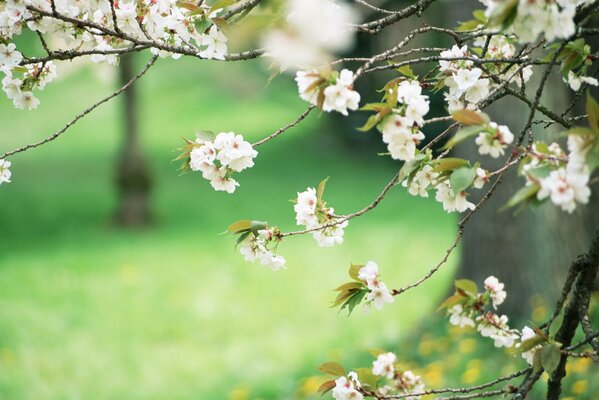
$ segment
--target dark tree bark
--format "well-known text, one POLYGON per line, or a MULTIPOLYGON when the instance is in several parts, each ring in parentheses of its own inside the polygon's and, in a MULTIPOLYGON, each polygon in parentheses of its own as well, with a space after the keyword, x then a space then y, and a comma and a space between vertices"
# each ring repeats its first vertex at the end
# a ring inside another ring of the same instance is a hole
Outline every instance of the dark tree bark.
MULTIPOLYGON (((136 85, 134 84, 122 95, 123 107, 123 128, 124 140, 120 153, 116 175, 116 181, 119 197, 119 202, 115 217, 117 223, 122 226, 133 227, 147 226, 151 221, 150 203, 151 175, 144 157, 139 138, 137 101, 136 85)), ((122 56, 120 60, 120 81, 122 86, 135 76, 133 61, 135 57, 131 54, 122 56)))

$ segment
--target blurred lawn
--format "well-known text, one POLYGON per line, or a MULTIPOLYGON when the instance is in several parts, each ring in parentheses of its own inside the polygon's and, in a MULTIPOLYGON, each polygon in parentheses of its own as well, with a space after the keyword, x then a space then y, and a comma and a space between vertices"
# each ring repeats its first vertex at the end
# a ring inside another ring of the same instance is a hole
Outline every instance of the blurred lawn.
MULTIPOLYGON (((370 214, 350 222, 344 246, 320 250, 310 237, 291 238, 280 246, 280 253, 288 259, 288 270, 275 273, 260 266, 245 263, 234 247, 234 239, 219 235, 231 221, 246 218, 266 220, 286 230, 295 229, 291 199, 298 192, 330 175, 327 198, 338 212, 352 212, 371 202, 398 167, 376 153, 376 149, 357 149, 325 128, 325 117, 314 114, 302 126, 259 148, 260 154, 255 167, 238 175, 241 186, 235 196, 214 192, 198 173, 178 176, 175 150, 197 129, 232 130, 257 140, 293 120, 307 106, 297 98, 292 80, 280 77, 266 87, 267 75, 258 64, 215 64, 192 60, 162 61, 139 82, 143 140, 155 181, 154 206, 156 225, 145 231, 120 231, 109 222, 116 203, 113 176, 120 140, 118 101, 102 106, 52 144, 13 157, 13 183, 0 187, 0 399, 153 399, 291 398, 301 377, 314 374, 316 365, 329 359, 350 360, 356 350, 399 342, 425 313, 438 304, 453 270, 454 258, 438 278, 399 298, 396 303, 366 317, 358 310, 349 318, 328 307, 335 287, 346 281, 349 263, 377 260, 386 283, 395 288, 416 280, 441 258, 453 237, 454 221, 436 203, 409 197, 404 190, 393 190, 382 204, 370 214)), ((109 77, 99 78, 90 68, 75 68, 41 93, 41 108, 33 112, 13 110, 8 100, 0 95, 1 152, 45 137, 114 87, 109 77)))

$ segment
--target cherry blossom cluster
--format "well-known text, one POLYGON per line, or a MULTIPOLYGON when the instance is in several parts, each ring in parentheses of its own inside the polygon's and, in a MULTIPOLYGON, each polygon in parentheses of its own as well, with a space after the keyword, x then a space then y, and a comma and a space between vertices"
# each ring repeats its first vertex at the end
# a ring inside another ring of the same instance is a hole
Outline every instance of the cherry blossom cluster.
POLYGON ((428 197, 428 190, 436 189, 435 200, 443 204, 443 209, 447 212, 463 212, 469 209, 473 210, 476 206, 468 200, 467 188, 472 187, 480 189, 487 183, 490 177, 490 173, 476 164, 472 167, 464 160, 457 159, 431 160, 430 151, 418 156, 418 159, 404 166, 402 176, 406 176, 401 185, 408 188, 408 193, 414 196, 428 197))
POLYGON ((240 245, 240 252, 244 257, 245 260, 249 262, 259 261, 260 264, 268 267, 274 271, 277 271, 285 267, 286 260, 283 256, 277 255, 270 248, 277 240, 277 234, 278 230, 275 227, 270 229, 261 229, 257 231, 257 234, 249 233, 245 239, 243 239, 240 245))
POLYGON ((296 224, 305 226, 307 230, 311 230, 312 235, 319 247, 331 247, 336 244, 343 244, 344 229, 348 226, 348 221, 336 216, 333 208, 327 207, 325 202, 317 194, 316 189, 312 188, 308 188, 303 192, 298 192, 298 196, 294 205, 294 210, 296 214, 296 224))
MULTIPOLYGON (((516 347, 521 348, 523 344, 530 343, 537 340, 539 337, 535 331, 526 325, 522 330, 521 335, 520 342, 516 344, 516 347)), ((533 365, 533 360, 536 352, 542 348, 542 344, 537 344, 531 347, 530 345, 530 350, 522 351, 521 356, 526 360, 528 364, 533 365)))
POLYGON ((335 380, 335 385, 332 390, 332 395, 335 400, 361 400, 364 398, 362 394, 359 389, 361 389, 361 384, 355 371, 351 371, 346 376, 342 376, 335 380))
POLYGON ((336 111, 346 116, 348 115, 348 110, 357 110, 359 106, 360 96, 358 92, 353 90, 354 75, 352 71, 344 69, 339 72, 331 70, 327 68, 318 69, 301 70, 297 72, 295 79, 297 83, 299 94, 302 99, 318 107, 327 112, 336 111))
MULTIPOLYGON (((392 352, 379 354, 377 358, 373 363, 372 371, 373 375, 383 377, 391 381, 377 389, 379 396, 390 396, 399 394, 403 395, 415 393, 421 393, 425 387, 421 380, 420 376, 416 375, 409 370, 403 372, 399 371, 397 364, 397 356, 392 352)), ((421 396, 407 397, 405 398, 415 400, 421 396)))
POLYGON ((2 67, 2 58, 7 57, 12 57, 9 54, 12 47, 12 54, 19 54, 19 59, 21 58, 20 54, 14 48, 14 44, 9 44, 2 53, 2 45, 0 45, 0 69, 6 74, 2 81, 2 87, 7 97, 13 101, 13 105, 19 109, 27 109, 31 110, 37 108, 40 102, 33 92, 34 89, 43 90, 47 84, 51 82, 56 76, 56 68, 53 62, 29 64, 24 67, 9 66, 2 67))
POLYGON ((447 307, 450 318, 449 321, 452 325, 463 327, 467 326, 475 327, 482 336, 492 338, 496 347, 512 347, 521 336, 519 332, 508 327, 508 318, 505 314, 500 316, 491 311, 485 311, 485 307, 489 305, 494 309, 505 301, 507 295, 504 289, 504 284, 499 282, 497 278, 493 276, 489 276, 484 282, 485 291, 479 294, 475 283, 467 280, 460 280, 456 281, 456 293, 445 302, 441 307, 447 307))
POLYGON ((394 298, 386 286, 379 278, 378 264, 370 260, 367 264, 358 270, 358 278, 364 282, 368 290, 364 305, 364 311, 367 315, 372 305, 374 305, 376 309, 381 309, 385 303, 390 303, 394 302, 394 298))
POLYGON ((450 59, 455 58, 457 60, 449 61, 443 60, 439 61, 441 75, 445 77, 443 81, 444 85, 448 87, 449 91, 444 94, 448 107, 450 113, 466 108, 471 109, 477 109, 477 103, 488 96, 490 89, 490 80, 487 78, 483 78, 483 71, 479 68, 474 66, 473 60, 465 60, 459 58, 478 58, 475 54, 470 52, 466 45, 459 47, 455 45, 451 48, 440 53, 441 57, 450 59))
MULTIPOLYGON (((490 73, 495 75, 500 82, 508 81, 513 82, 519 87, 528 82, 533 74, 533 69, 532 65, 525 65, 529 57, 518 53, 515 44, 515 40, 510 36, 499 34, 490 37, 487 44, 487 37, 480 37, 475 40, 473 45, 478 53, 482 52, 486 49, 482 60, 492 59, 495 60, 508 59, 517 57, 523 64, 522 66, 515 64, 511 65, 507 63, 502 62, 484 63, 485 67, 490 73)), ((494 81, 490 81, 490 89, 496 88, 494 81)))
POLYGON ((233 172, 240 172, 255 165, 253 159, 257 156, 257 152, 250 143, 244 140, 242 136, 233 132, 222 132, 215 136, 209 132, 201 132, 193 143, 189 140, 182 157, 186 159, 185 169, 201 172, 204 179, 209 180, 213 188, 218 191, 225 191, 232 194, 239 185, 237 181, 232 178, 233 172))
MULTIPOLYGON (((474 41, 472 51, 464 44, 461 48, 456 45, 449 49, 440 53, 441 57, 448 59, 439 61, 441 74, 439 78, 444 78, 443 83, 450 91, 445 96, 449 112, 454 112, 464 108, 475 110, 479 109, 479 103, 487 98, 492 91, 498 86, 497 82, 515 82, 519 87, 530 79, 533 73, 532 65, 522 65, 500 62, 484 63, 485 73, 481 67, 475 65, 474 60, 497 60, 513 58, 517 55, 516 48, 513 43, 513 39, 505 35, 497 34, 489 38, 481 37, 474 41), (495 80, 490 79, 487 74, 495 75, 495 80)), ((522 62, 526 62, 528 56, 517 56, 522 62)))
POLYGON ((330 61, 330 55, 348 50, 354 43, 355 34, 350 28, 351 24, 357 21, 357 15, 353 8, 345 3, 332 0, 288 0, 286 6, 286 24, 279 26, 265 34, 262 43, 266 51, 265 55, 272 58, 281 70, 310 68, 323 65, 330 61))
POLYGON ((492 338, 494 346, 499 348, 504 347, 518 351, 527 362, 532 366, 535 353, 545 345, 553 348, 556 344, 550 341, 548 337, 541 333, 538 329, 534 330, 527 326, 520 331, 510 328, 508 324, 508 317, 504 315, 499 315, 490 310, 485 310, 486 306, 491 305, 494 310, 505 301, 507 294, 502 283, 495 276, 489 276, 484 282, 485 291, 479 294, 475 283, 467 280, 456 280, 456 292, 442 304, 441 308, 447 308, 450 324, 463 328, 467 326, 474 328, 484 337, 492 338))
POLYGON ((436 186, 436 190, 435 200, 443 204, 443 209, 447 212, 457 212, 461 213, 467 210, 474 210, 475 204, 467 200, 468 193, 464 190, 457 192, 452 187, 450 180, 444 180, 436 186))
POLYGON ((540 142, 535 143, 528 155, 522 162, 521 172, 526 179, 527 188, 540 200, 550 199, 552 203, 559 207, 564 211, 571 213, 576 209, 577 204, 587 204, 591 194, 589 183, 591 171, 587 162, 588 155, 597 145, 598 140, 596 134, 589 132, 585 134, 576 133, 568 135, 568 156, 557 143, 547 144, 540 142))
MULTIPOLYGON (((477 54, 481 52, 483 47, 487 49, 483 59, 500 59, 511 58, 516 55, 516 48, 507 37, 500 35, 493 35, 487 44, 482 38, 474 42, 476 52, 469 50, 466 44, 459 48, 456 44, 452 48, 439 53, 444 60, 439 60, 440 80, 450 90, 444 94, 448 107, 448 111, 452 113, 464 108, 475 110, 479 109, 479 103, 488 97, 490 93, 497 85, 481 68, 475 65, 473 59, 481 59, 477 54)), ((511 66, 500 62, 484 64, 488 72, 495 75, 501 81, 513 81, 519 86, 528 81, 532 74, 532 66, 528 65, 521 68, 516 65, 511 66)), ((526 56, 521 58, 526 61, 526 56)))
POLYGON ((10 170, 11 164, 11 162, 3 159, 0 159, 0 185, 3 183, 8 183, 12 182, 10 181, 12 174, 10 170))
POLYGON ((499 315, 490 310, 484 310, 489 304, 495 309, 505 301, 507 295, 504 289, 504 285, 495 276, 490 276, 484 280, 484 292, 479 294, 475 282, 464 280, 456 281, 456 293, 445 301, 440 308, 447 308, 451 324, 462 328, 468 326, 476 329, 481 336, 491 338, 494 342, 494 346, 499 348, 503 347, 512 349, 519 353, 528 363, 536 368, 541 364, 547 369, 556 367, 545 363, 541 359, 539 350, 544 347, 548 348, 547 352, 556 352, 559 360, 559 344, 554 342, 538 329, 532 329, 526 325, 521 331, 509 328, 508 317, 504 315, 499 315))
POLYGON ((500 0, 480 0, 486 7, 485 14, 491 21, 501 25, 509 21, 509 26, 504 32, 515 34, 521 43, 528 43, 534 41, 542 34, 547 41, 567 38, 575 34, 575 25, 574 18, 577 6, 594 2, 596 0, 538 0, 534 1, 522 0, 507 2, 500 0), (511 13, 515 13, 514 18, 510 17, 511 13))
POLYGON ((56 76, 55 67, 52 62, 34 63, 24 63, 24 55, 17 50, 12 40, 26 29, 37 33, 46 38, 45 45, 59 46, 50 50, 55 52, 88 51, 93 62, 117 63, 116 53, 136 45, 150 43, 157 47, 151 47, 152 52, 162 57, 171 56, 178 59, 182 54, 164 49, 183 48, 203 58, 223 60, 227 52, 227 39, 217 25, 220 21, 218 14, 222 9, 212 10, 209 6, 171 0, 156 1, 148 0, 113 2, 106 0, 88 0, 73 2, 62 0, 8 0, 0 8, 0 70, 5 74, 3 89, 17 108, 35 109, 40 101, 31 93, 34 88, 41 89, 56 76), (79 25, 71 20, 83 21, 79 25))
POLYGON ((397 104, 391 111, 377 126, 377 127, 382 134, 383 140, 387 145, 389 151, 392 158, 397 160, 408 161, 413 160, 417 152, 417 146, 425 137, 420 129, 424 123, 424 116, 429 112, 429 103, 428 96, 422 94, 422 88, 419 80, 404 80, 393 87, 389 88, 386 94, 387 98, 393 98, 397 104))
POLYGON ((475 141, 479 147, 478 150, 480 155, 488 155, 494 158, 504 155, 504 152, 508 145, 512 143, 514 139, 514 135, 506 125, 499 125, 496 123, 491 121, 478 135, 475 141))

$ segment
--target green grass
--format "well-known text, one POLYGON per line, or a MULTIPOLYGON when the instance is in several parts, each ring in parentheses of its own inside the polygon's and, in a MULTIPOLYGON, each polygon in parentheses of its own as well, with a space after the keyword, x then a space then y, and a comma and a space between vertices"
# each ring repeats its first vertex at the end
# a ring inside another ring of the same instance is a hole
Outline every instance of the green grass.
MULTIPOLYGON (((288 269, 277 273, 245 262, 234 248, 234 239, 220 234, 231 221, 246 218, 265 220, 286 230, 295 229, 291 200, 298 192, 330 175, 326 197, 338 212, 352 212, 368 204, 394 174, 397 165, 376 154, 377 148, 349 146, 344 139, 325 128, 326 116, 312 115, 304 125, 259 148, 260 154, 255 167, 238 175, 241 186, 234 196, 216 192, 197 174, 178 175, 175 150, 198 129, 233 130, 251 139, 261 138, 294 119, 307 106, 297 98, 292 80, 281 77, 266 87, 267 74, 255 64, 224 64, 161 60, 140 83, 143 143, 154 178, 153 208, 156 224, 146 231, 117 230, 110 221, 117 200, 112 181, 120 142, 118 101, 101 107, 51 144, 13 157, 13 182, 0 188, 0 399, 219 399, 247 393, 253 398, 291 398, 303 376, 314 375, 316 365, 329 359, 354 359, 356 350, 398 343, 440 299, 453 270, 454 258, 438 278, 397 299, 396 303, 366 317, 358 310, 349 318, 328 307, 334 295, 331 290, 346 280, 349 263, 376 260, 389 287, 400 287, 420 277, 442 257, 453 236, 454 222, 436 203, 413 198, 397 187, 373 213, 351 221, 342 246, 321 250, 310 237, 291 238, 280 245, 280 253, 288 259, 288 269)), ((1 151, 45 137, 85 107, 111 90, 112 85, 86 68, 73 68, 63 79, 52 84, 41 94, 42 107, 34 112, 14 111, 6 99, 0 99, 1 151)))

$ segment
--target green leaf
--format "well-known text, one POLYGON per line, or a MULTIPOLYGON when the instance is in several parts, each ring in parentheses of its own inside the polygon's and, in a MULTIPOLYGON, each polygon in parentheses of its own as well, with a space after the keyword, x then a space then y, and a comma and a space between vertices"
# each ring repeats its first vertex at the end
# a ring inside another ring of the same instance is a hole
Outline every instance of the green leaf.
POLYGON ((267 228, 268 224, 267 222, 259 221, 252 221, 250 226, 250 230, 256 235, 258 235, 258 231, 261 230, 263 230, 267 228))
POLYGON ((197 32, 202 33, 206 31, 211 27, 212 23, 208 18, 199 18, 194 21, 194 24, 197 32))
POLYGON ((348 317, 352 313, 354 309, 362 300, 368 291, 368 290, 363 289, 365 290, 359 290, 357 291, 342 305, 341 310, 345 309, 346 307, 348 310, 348 317))
POLYGON ((376 126, 380 121, 379 113, 374 115, 371 115, 363 126, 356 129, 359 131, 365 132, 370 130, 376 126))
POLYGON ((364 288, 364 285, 362 283, 358 282, 349 282, 342 285, 335 289, 335 291, 346 291, 354 289, 360 289, 364 288))
POLYGON ((543 368, 550 374, 552 374, 559 364, 561 359, 561 355, 560 348, 557 344, 553 343, 548 343, 543 346, 539 352, 541 353, 541 363, 543 368))
POLYGON ((413 71, 409 65, 404 65, 404 66, 397 68, 397 71, 403 75, 410 78, 414 78, 415 76, 414 72, 413 71))
POLYGON ((478 10, 474 10, 472 14, 476 20, 477 20, 482 23, 486 23, 487 22, 487 18, 485 14, 485 10, 481 9, 476 9, 478 10))
POLYGON ((390 107, 385 103, 377 102, 379 103, 370 103, 366 104, 359 109, 361 111, 376 111, 378 112, 384 109, 386 109, 390 107))
POLYGON ((469 294, 476 295, 478 292, 478 288, 475 282, 471 280, 465 279, 455 280, 455 285, 456 289, 461 290, 466 293, 471 293, 469 294))
POLYGON ((211 11, 214 11, 220 8, 225 8, 232 5, 237 1, 235 0, 216 0, 212 5, 211 7, 211 11))
POLYGON ((437 311, 439 311, 445 308, 450 308, 467 300, 464 296, 458 293, 456 293, 445 300, 437 309, 437 311))
POLYGON ((334 308, 344 303, 352 296, 357 292, 357 289, 351 289, 346 291, 340 292, 336 298, 330 308, 334 308))
POLYGON ((238 244, 244 241, 251 233, 252 232, 248 230, 248 231, 243 232, 238 238, 236 242, 236 244, 238 244))
POLYGON ((330 380, 325 382, 317 389, 318 394, 319 393, 321 393, 321 395, 323 395, 334 388, 336 385, 336 384, 335 380, 330 380))
POLYGON ((337 377, 346 376, 347 374, 345 368, 338 363, 334 362, 327 362, 322 364, 317 368, 321 371, 321 372, 332 375, 337 377))
POLYGON ((522 342, 520 346, 516 350, 521 353, 529 351, 535 347, 545 342, 545 341, 546 340, 539 336, 535 335, 535 336, 522 342))
POLYGON ((477 126, 467 126, 461 129, 450 139, 447 142, 443 148, 443 150, 454 147, 456 145, 470 138, 471 137, 475 136, 486 129, 486 127, 481 125, 477 126))
POLYGON ((372 369, 368 368, 357 368, 356 370, 357 376, 358 374, 358 379, 362 385, 366 385, 371 387, 375 387, 380 378, 372 373, 372 369))
POLYGON ((588 154, 587 157, 587 162, 589 166, 590 171, 594 171, 596 169, 595 168, 599 167, 599 141, 596 141, 593 148, 591 150, 588 154))
POLYGON ((468 167, 463 167, 453 171, 450 176, 450 182, 453 193, 457 196, 460 193, 470 187, 474 180, 476 176, 476 169, 468 167))
POLYGON ((541 355, 541 351, 536 351, 533 356, 533 365, 532 363, 533 370, 535 373, 540 371, 542 368, 542 363, 541 359, 542 359, 541 355))
POLYGON ((502 210, 508 209, 513 207, 521 203, 527 203, 535 198, 537 194, 540 189, 540 185, 528 185, 530 186, 525 186, 516 192, 510 199, 501 209, 502 210))
POLYGON ((399 172, 399 176, 398 181, 401 182, 413 172, 418 169, 420 163, 416 160, 412 160, 408 162, 405 162, 399 172))
POLYGON ((553 170, 552 166, 546 164, 538 167, 528 169, 528 174, 536 178, 541 179, 548 177, 553 170))
POLYGON ((207 130, 199 130, 195 132, 197 138, 202 140, 204 141, 208 141, 212 142, 215 138, 215 136, 216 136, 214 132, 207 130))
POLYGON ((429 163, 433 166, 433 171, 438 173, 450 171, 469 165, 469 161, 459 158, 443 158, 441 159, 434 160, 429 163))
POLYGON ((190 11, 195 11, 199 8, 196 4, 183 2, 177 2, 177 5, 182 8, 184 8, 190 11))
POLYGON ((237 221, 230 225, 227 229, 228 231, 235 234, 238 233, 249 230, 250 229, 252 225, 252 221, 250 220, 239 220, 241 221, 237 221))
POLYGON ((488 116, 484 113, 477 111, 470 110, 466 109, 462 109, 453 113, 451 115, 454 120, 460 123, 465 126, 477 125, 481 125, 486 124, 490 121, 488 116))
POLYGON ((351 264, 349 271, 349 276, 353 279, 359 282, 362 282, 362 280, 358 277, 360 269, 364 267, 364 265, 355 264, 351 264))
POLYGON ((329 177, 327 177, 320 182, 317 189, 317 200, 318 202, 322 202, 323 197, 325 188, 328 181, 329 177))
POLYGON ((595 131, 599 131, 599 105, 591 95, 587 94, 586 110, 588 117, 587 117, 590 125, 595 131))
POLYGON ((473 19, 474 20, 470 20, 459 23, 461 24, 456 29, 460 32, 470 31, 476 29, 480 23, 480 21, 473 19))

